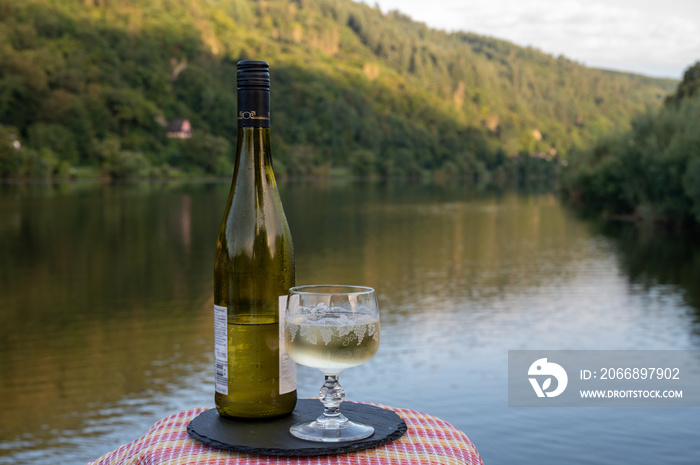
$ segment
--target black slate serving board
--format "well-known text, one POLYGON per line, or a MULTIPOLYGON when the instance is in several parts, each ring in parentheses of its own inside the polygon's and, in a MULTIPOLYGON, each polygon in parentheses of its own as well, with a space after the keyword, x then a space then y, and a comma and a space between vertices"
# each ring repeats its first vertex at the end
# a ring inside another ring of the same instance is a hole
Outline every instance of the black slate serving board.
POLYGON ((370 405, 346 402, 340 407, 343 414, 351 420, 372 425, 375 429, 374 434, 368 438, 356 441, 339 443, 324 443, 301 440, 291 435, 289 428, 294 424, 315 419, 322 413, 322 404, 316 399, 299 399, 295 409, 290 415, 269 420, 246 420, 221 417, 215 409, 204 411, 190 422, 187 428, 188 434, 194 439, 210 446, 222 449, 264 455, 287 456, 312 456, 336 454, 362 450, 383 445, 400 438, 407 430, 406 423, 393 411, 370 405))

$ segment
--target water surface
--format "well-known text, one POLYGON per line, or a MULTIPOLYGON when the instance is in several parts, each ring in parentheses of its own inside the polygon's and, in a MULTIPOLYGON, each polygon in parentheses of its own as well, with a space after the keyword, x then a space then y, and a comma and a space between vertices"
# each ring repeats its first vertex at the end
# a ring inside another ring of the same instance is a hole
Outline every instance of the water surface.
MULTIPOLYGON (((337 283, 368 285, 377 289, 382 321, 382 346, 373 360, 340 376, 349 398, 414 409, 438 416, 466 432, 488 464, 537 463, 605 464, 700 463, 700 416, 697 409, 605 408, 508 408, 507 403, 507 350, 518 349, 699 349, 700 341, 700 241, 690 236, 661 235, 623 225, 607 225, 579 218, 551 195, 477 192, 458 183, 440 185, 332 182, 281 184, 280 189, 295 243, 298 284, 337 283)), ((213 358, 212 269, 215 238, 228 191, 228 183, 0 185, 0 464, 84 463, 139 437, 154 421, 183 409, 213 406, 213 358)), ((321 383, 320 372, 299 368, 299 396, 313 397, 321 383)))

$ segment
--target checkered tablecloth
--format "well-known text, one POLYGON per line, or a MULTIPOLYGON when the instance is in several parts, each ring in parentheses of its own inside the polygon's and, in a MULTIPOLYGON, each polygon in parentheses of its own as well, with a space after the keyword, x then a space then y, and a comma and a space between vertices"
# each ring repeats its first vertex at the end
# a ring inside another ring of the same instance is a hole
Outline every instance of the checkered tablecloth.
POLYGON ((372 404, 395 412, 407 423, 408 431, 398 440, 377 448, 343 454, 314 457, 293 457, 261 456, 220 450, 200 443, 189 437, 186 430, 189 422, 206 409, 202 408, 192 409, 169 416, 155 423, 143 436, 109 453, 87 465, 260 465, 264 464, 287 465, 334 465, 338 464, 361 465, 427 464, 432 465, 483 465, 482 460, 473 444, 465 434, 448 423, 436 417, 415 411, 372 404))

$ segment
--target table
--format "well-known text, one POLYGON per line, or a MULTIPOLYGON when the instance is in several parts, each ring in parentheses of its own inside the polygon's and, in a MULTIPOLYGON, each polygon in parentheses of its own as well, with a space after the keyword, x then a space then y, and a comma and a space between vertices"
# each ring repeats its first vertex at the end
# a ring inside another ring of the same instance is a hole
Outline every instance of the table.
POLYGON ((390 407, 378 404, 371 404, 394 411, 407 423, 408 430, 399 440, 377 448, 344 454, 315 457, 293 457, 261 456, 220 450, 200 443, 189 437, 186 430, 188 423, 207 408, 195 408, 171 415, 158 421, 141 437, 106 454, 87 465, 260 465, 264 464, 293 465, 299 464, 310 465, 373 465, 414 464, 445 465, 483 465, 483 461, 467 435, 450 424, 434 416, 408 409, 390 407))

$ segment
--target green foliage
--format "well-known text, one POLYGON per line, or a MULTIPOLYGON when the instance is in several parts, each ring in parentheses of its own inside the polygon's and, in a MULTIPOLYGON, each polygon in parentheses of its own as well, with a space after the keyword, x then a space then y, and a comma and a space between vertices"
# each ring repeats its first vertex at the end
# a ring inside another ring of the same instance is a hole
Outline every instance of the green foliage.
POLYGON ((700 155, 692 158, 689 163, 686 171, 683 177, 683 184, 685 192, 691 204, 691 213, 694 217, 696 222, 700 222, 700 155))
POLYGON ((18 135, 31 152, 31 170, 3 160, 3 176, 45 176, 49 162, 53 176, 90 170, 116 177, 173 174, 168 165, 191 174, 229 175, 236 132, 236 61, 247 58, 267 59, 272 65, 273 148, 277 172, 288 176, 325 175, 332 172, 350 172, 362 176, 425 176, 430 173, 488 178, 539 177, 544 171, 553 175, 560 159, 577 146, 592 144, 601 135, 629 128, 629 120, 649 105, 658 107, 675 82, 586 68, 562 57, 555 58, 533 49, 474 34, 437 32, 396 12, 387 13, 349 0, 178 0, 164 1, 4 0, 0 6, 0 124, 16 127, 18 135), (164 127, 168 120, 187 117, 193 125, 195 137, 188 141, 168 141, 164 127))
POLYGON ((105 166, 110 177, 117 179, 140 177, 147 176, 150 165, 146 157, 142 154, 138 152, 128 151, 119 151, 108 160, 105 166))
MULTIPOLYGON (((595 208, 613 215, 624 215, 679 223, 700 222, 700 143, 700 93, 689 91, 689 79, 684 79, 672 100, 657 111, 650 111, 633 120, 631 130, 599 141, 594 147, 572 158, 572 163, 564 174, 563 183, 568 194, 595 208)), ((699 67, 697 63, 686 72, 686 78, 699 67)))
POLYGON ((62 159, 70 163, 74 163, 78 161, 78 152, 75 138, 72 132, 65 126, 57 124, 36 123, 28 128, 28 139, 30 146, 38 148, 44 148, 50 150, 56 154, 61 154, 62 159))
POLYGON ((17 132, 11 128, 4 127, 0 124, 0 178, 12 177, 18 175, 23 162, 22 157, 22 153, 15 147, 14 143, 17 139, 17 132))
POLYGON ((360 177, 368 177, 376 174, 377 164, 376 153, 373 151, 365 149, 359 149, 349 155, 352 173, 360 177))
POLYGON ((54 173, 58 161, 54 152, 47 148, 43 148, 39 150, 30 149, 25 152, 24 155, 23 165, 21 173, 24 177, 37 179, 50 178, 54 173))
POLYGON ((684 99, 700 93, 700 61, 699 61, 685 71, 683 78, 676 91, 675 94, 668 96, 665 102, 668 105, 677 104, 684 99))
POLYGON ((193 168, 201 168, 207 173, 211 174, 226 175, 231 174, 228 170, 220 172, 228 167, 224 160, 231 159, 232 155, 229 143, 225 138, 211 135, 206 133, 195 132, 191 138, 183 141, 180 153, 184 165, 193 168))

